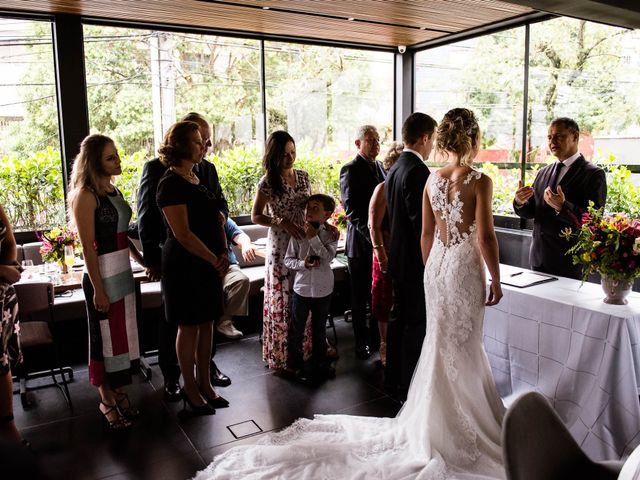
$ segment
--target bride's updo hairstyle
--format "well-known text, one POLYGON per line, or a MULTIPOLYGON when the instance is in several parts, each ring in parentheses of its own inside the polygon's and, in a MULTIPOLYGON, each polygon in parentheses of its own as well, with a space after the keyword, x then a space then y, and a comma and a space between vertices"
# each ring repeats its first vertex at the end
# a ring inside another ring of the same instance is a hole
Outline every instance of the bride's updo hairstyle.
POLYGON ((438 126, 437 131, 436 148, 446 156, 452 153, 457 155, 461 165, 470 165, 476 152, 479 148, 480 136, 480 129, 475 116, 471 110, 464 108, 456 108, 447 112, 438 126))

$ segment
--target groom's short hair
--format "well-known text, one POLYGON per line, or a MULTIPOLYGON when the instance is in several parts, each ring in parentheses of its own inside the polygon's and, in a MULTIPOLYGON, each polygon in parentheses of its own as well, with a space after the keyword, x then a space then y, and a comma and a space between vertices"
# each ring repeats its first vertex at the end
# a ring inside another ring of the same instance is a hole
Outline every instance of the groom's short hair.
POLYGON ((419 112, 414 112, 404 121, 402 128, 402 138, 405 145, 413 145, 424 135, 432 136, 434 133, 437 126, 437 122, 433 118, 426 114, 419 112))

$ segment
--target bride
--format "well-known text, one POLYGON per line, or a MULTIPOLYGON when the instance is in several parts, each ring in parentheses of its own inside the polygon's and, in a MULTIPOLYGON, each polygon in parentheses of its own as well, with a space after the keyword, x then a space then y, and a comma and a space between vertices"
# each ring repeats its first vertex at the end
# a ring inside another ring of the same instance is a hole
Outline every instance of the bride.
POLYGON ((501 454, 500 436, 504 408, 496 389, 482 342, 483 306, 497 304, 502 296, 497 246, 492 217, 492 181, 470 166, 479 149, 481 131, 471 110, 456 108, 445 115, 437 130, 437 149, 448 162, 446 166, 429 176, 423 195, 423 226, 421 243, 425 268, 424 279, 427 313, 427 332, 405 405, 394 419, 338 415, 317 415, 313 420, 301 419, 283 431, 269 436, 258 445, 236 447, 215 458, 212 464, 196 476, 196 480, 221 479, 435 479, 501 479, 505 477, 501 454), (486 285, 483 258, 492 279, 485 303, 486 285))

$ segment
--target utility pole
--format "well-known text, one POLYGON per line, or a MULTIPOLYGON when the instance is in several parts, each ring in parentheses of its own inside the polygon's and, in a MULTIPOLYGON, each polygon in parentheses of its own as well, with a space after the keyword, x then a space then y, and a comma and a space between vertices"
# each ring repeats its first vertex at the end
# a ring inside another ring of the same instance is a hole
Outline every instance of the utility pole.
POLYGON ((153 120, 154 126, 154 151, 158 150, 166 131, 176 120, 175 95, 175 68, 172 55, 173 45, 173 38, 171 34, 166 32, 157 32, 152 37, 150 42, 152 90, 153 120))

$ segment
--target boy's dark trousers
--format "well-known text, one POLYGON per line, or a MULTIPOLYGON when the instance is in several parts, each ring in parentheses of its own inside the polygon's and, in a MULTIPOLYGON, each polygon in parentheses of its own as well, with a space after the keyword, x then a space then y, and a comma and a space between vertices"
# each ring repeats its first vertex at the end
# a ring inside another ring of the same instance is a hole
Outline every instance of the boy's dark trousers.
POLYGON ((288 367, 296 370, 303 367, 303 352, 302 347, 305 327, 309 312, 311 312, 312 332, 312 367, 315 369, 324 367, 326 363, 326 320, 330 310, 331 295, 319 298, 305 297, 301 296, 294 292, 293 294, 291 308, 291 319, 288 331, 288 359, 287 363, 288 367))

